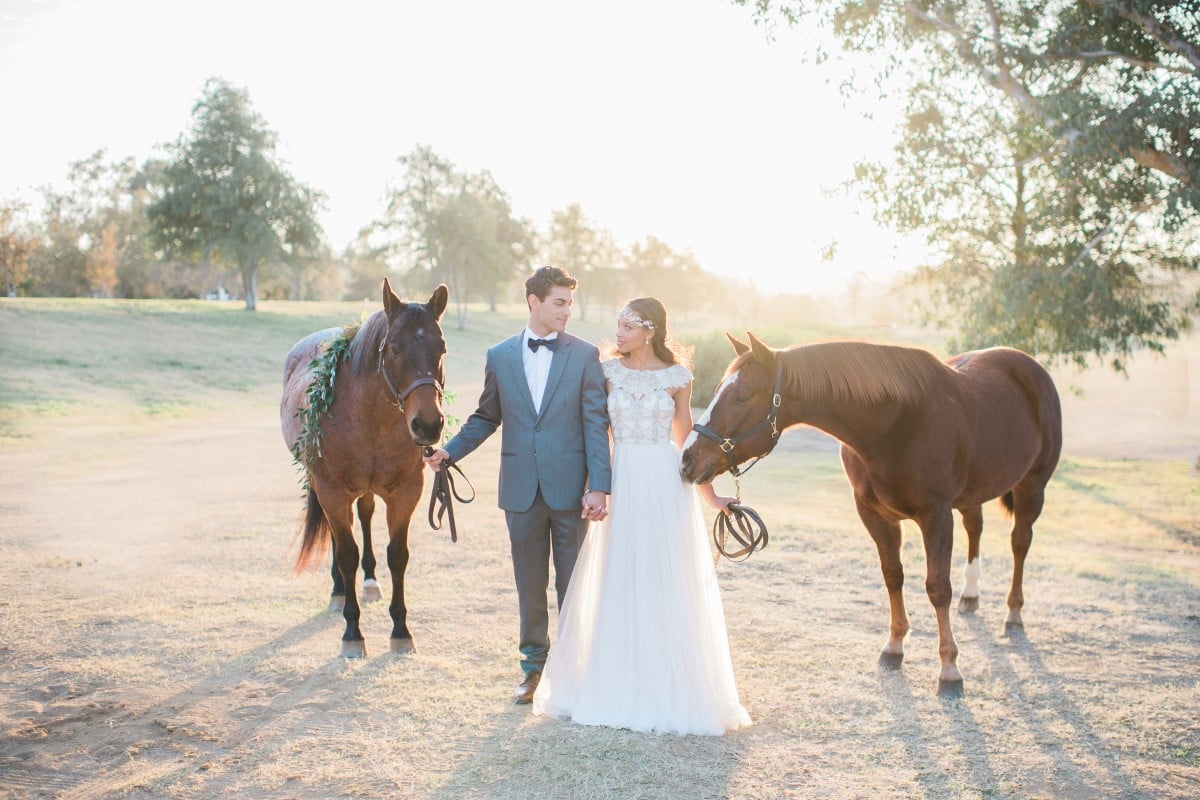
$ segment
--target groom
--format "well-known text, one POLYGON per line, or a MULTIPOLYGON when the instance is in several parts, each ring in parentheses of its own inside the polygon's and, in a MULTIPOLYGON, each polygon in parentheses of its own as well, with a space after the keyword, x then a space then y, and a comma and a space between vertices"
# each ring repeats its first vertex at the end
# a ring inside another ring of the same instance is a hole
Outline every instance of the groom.
POLYGON ((588 522, 606 517, 610 472, 605 384, 597 347, 564 332, 572 310, 576 279, 559 267, 546 266, 534 273, 524 284, 530 316, 525 330, 487 350, 484 383, 477 410, 468 418, 456 436, 424 460, 436 472, 443 463, 460 461, 503 425, 499 482, 499 506, 505 510, 520 611, 520 650, 524 679, 515 692, 516 703, 530 703, 537 687, 550 647, 547 596, 550 560, 553 556, 558 604, 560 610, 588 522))

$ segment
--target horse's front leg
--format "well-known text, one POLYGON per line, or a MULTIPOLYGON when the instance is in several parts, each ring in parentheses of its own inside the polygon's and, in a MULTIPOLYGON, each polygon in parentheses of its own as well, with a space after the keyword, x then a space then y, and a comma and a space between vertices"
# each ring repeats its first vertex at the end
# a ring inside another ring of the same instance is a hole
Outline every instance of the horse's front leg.
POLYGON ((406 485, 386 498, 389 539, 387 550, 387 560, 392 582, 392 597, 388 608, 393 624, 390 645, 391 652, 406 653, 415 649, 412 637, 406 623, 406 607, 404 597, 404 578, 409 559, 408 535, 411 517, 420 497, 423 481, 418 478, 414 485, 406 485))
POLYGON ((371 533, 371 523, 375 507, 375 497, 373 493, 368 493, 358 499, 356 505, 361 528, 363 545, 361 562, 363 573, 362 599, 364 603, 377 601, 383 599, 375 573, 377 562, 373 552, 371 533))
POLYGON ((860 517, 875 543, 878 551, 883 579, 889 595, 890 613, 889 637, 879 657, 879 665, 889 668, 898 668, 903 660, 903 641, 909 630, 909 623, 903 596, 904 573, 900 558, 901 530, 899 523, 884 518, 856 496, 856 505, 860 517))
POLYGON ((941 665, 937 694, 944 697, 960 697, 963 692, 963 677, 956 664, 958 649, 952 632, 949 611, 952 595, 950 576, 953 541, 953 519, 950 507, 944 507, 920 516, 916 520, 922 531, 926 557, 926 590, 937 619, 941 665))
POLYGON ((334 542, 334 555, 345 589, 343 615, 346 622, 346 628, 342 638, 341 655, 348 658, 360 658, 365 656, 365 642, 359 626, 360 608, 355 587, 359 556, 352 529, 353 513, 350 501, 344 500, 336 504, 335 509, 325 506, 334 542))

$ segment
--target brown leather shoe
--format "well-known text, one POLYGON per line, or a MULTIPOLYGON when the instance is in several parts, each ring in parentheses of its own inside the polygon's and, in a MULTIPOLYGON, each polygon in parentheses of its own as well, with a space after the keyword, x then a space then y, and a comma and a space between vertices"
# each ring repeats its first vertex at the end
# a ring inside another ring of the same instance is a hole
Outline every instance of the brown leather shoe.
POLYGON ((542 672, 536 671, 528 674, 523 682, 514 691, 515 702, 518 704, 526 704, 531 703, 540 680, 542 672))

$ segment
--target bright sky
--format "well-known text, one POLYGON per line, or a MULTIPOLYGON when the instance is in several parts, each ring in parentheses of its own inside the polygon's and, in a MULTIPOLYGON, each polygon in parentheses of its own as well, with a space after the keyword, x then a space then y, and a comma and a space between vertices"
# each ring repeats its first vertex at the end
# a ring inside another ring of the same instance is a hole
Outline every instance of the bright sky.
POLYGON ((886 158, 892 143, 892 116, 883 108, 872 122, 843 107, 834 70, 803 62, 807 35, 781 28, 772 43, 746 10, 722 0, 573 0, 332 2, 233 0, 182 3, 159 0, 0 0, 0 78, 6 114, 0 129, 0 199, 38 196, 39 186, 63 186, 69 164, 105 147, 109 160, 150 157, 190 128, 191 109, 208 77, 217 75, 247 90, 254 106, 280 138, 279 154, 297 178, 329 196, 323 226, 337 251, 383 209, 386 186, 399 175, 396 159, 423 143, 465 171, 488 169, 510 195, 516 212, 544 228, 552 212, 577 202, 596 225, 611 230, 622 247, 653 234, 677 251, 691 250, 705 269, 724 275, 751 278, 766 291, 835 292, 858 271, 880 281, 914 264, 917 250, 879 229, 857 202, 827 196, 863 157, 886 158), (822 264, 819 251, 833 239, 839 241, 835 261, 822 264))

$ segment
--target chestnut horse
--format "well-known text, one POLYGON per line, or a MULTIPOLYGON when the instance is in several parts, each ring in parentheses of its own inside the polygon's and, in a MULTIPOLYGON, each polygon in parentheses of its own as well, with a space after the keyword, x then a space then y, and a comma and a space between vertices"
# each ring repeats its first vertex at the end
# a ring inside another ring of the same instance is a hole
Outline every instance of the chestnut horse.
POLYGON ((773 350, 751 334, 749 346, 730 336, 736 354, 710 406, 697 423, 682 452, 681 469, 684 479, 705 484, 725 470, 737 475, 742 462, 768 454, 783 429, 805 423, 838 438, 844 469, 852 488, 858 514, 876 544, 890 601, 890 635, 879 660, 884 666, 899 667, 909 624, 902 592, 901 519, 913 519, 921 529, 926 557, 926 593, 936 613, 941 664, 938 694, 960 697, 963 677, 956 664, 957 648, 950 623, 953 510, 959 511, 969 540, 960 612, 973 612, 978 606, 983 502, 998 498, 1015 520, 1010 537, 1014 561, 1006 630, 1022 626, 1022 575, 1035 521, 1042 511, 1045 487, 1057 465, 1062 445, 1062 419, 1058 393, 1048 373, 1027 354, 1005 347, 962 353, 943 362, 922 349, 860 342, 830 342, 773 350))
MULTIPOLYGON (((441 284, 426 303, 406 302, 397 297, 385 278, 383 285, 383 308, 366 319, 352 338, 344 365, 337 370, 329 412, 320 417, 321 432, 319 455, 307 464, 308 490, 297 571, 309 564, 332 536, 335 567, 346 592, 342 610, 346 623, 341 652, 346 657, 365 657, 365 643, 359 627, 360 607, 355 588, 359 552, 352 531, 354 506, 357 502, 364 533, 368 535, 375 494, 386 502, 388 533, 387 561, 393 587, 389 610, 392 620, 391 651, 406 652, 414 648, 406 622, 403 583, 409 556, 408 535, 410 519, 423 491, 424 473, 421 447, 439 443, 445 422, 442 406, 446 345, 439 321, 447 306, 448 290, 441 284)), ((287 356, 280 413, 285 442, 294 449, 303 434, 300 412, 306 405, 315 360, 327 342, 343 330, 337 327, 310 334, 295 345, 287 356)))

